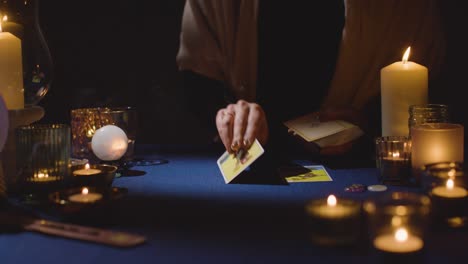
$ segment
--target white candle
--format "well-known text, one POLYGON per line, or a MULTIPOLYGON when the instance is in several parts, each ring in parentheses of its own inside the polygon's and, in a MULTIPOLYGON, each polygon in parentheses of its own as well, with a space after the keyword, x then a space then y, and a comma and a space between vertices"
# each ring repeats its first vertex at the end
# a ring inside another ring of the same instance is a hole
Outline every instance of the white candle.
POLYGON ((76 175, 90 175, 97 174, 101 173, 101 170, 92 168, 91 169, 89 164, 86 164, 84 169, 81 169, 73 171, 73 174, 76 175))
POLYGON ((410 49, 408 48, 403 57, 402 61, 396 62, 381 69, 381 93, 382 127, 382 136, 405 136, 409 134, 408 126, 409 110, 409 105, 422 104, 427 104, 428 100, 428 71, 426 67, 414 62, 408 61, 410 49))
POLYGON ((28 179, 33 182, 48 182, 55 181, 59 180, 59 177, 55 176, 51 176, 46 172, 37 172, 39 173, 34 173, 33 178, 28 179))
POLYGON ((467 190, 461 187, 459 187, 454 185, 454 181, 452 179, 448 179, 446 183, 446 186, 439 186, 432 189, 432 194, 440 197, 449 198, 463 198, 467 196, 468 194, 467 190))
POLYGON ((417 173, 424 165, 434 163, 451 161, 456 162, 463 162, 464 158, 464 128, 461 124, 439 123, 428 123, 415 126, 411 128, 412 146, 412 151, 411 162, 413 170, 417 173))
POLYGON ((338 201, 334 195, 329 195, 326 203, 312 206, 309 206, 307 209, 310 214, 316 216, 320 218, 333 219, 343 219, 357 214, 358 210, 351 206, 347 206, 338 202, 338 201))
POLYGON ((24 108, 24 106, 23 72, 22 61, 21 40, 9 32, 2 32, 0 21, 0 93, 4 99, 8 109, 19 109, 24 108))
POLYGON ((124 155, 127 150, 128 146, 128 138, 126 134, 120 127, 113 125, 106 125, 96 130, 92 138, 91 145, 93 152, 99 159, 107 161, 118 160, 124 155))
POLYGON ((374 247, 378 249, 386 252, 395 253, 409 253, 418 251, 422 249, 424 244, 422 239, 415 235, 411 234, 404 228, 399 228, 394 233, 378 235, 373 241, 374 247))
POLYGON ((102 195, 98 193, 89 192, 88 188, 83 188, 82 192, 80 193, 71 195, 68 199, 73 202, 84 203, 92 203, 102 199, 102 195))

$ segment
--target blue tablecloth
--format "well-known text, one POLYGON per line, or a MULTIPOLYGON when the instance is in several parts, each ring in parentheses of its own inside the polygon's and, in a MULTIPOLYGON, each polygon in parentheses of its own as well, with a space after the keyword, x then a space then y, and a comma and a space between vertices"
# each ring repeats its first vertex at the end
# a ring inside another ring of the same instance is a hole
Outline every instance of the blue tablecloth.
MULTIPOLYGON (((275 182, 225 184, 216 163, 217 158, 223 153, 191 150, 182 147, 160 148, 153 146, 138 146, 137 151, 146 159, 166 158, 169 163, 155 166, 132 167, 136 176, 121 177, 114 180, 113 185, 129 189, 127 195, 94 215, 83 217, 65 217, 60 220, 146 235, 148 242, 137 247, 123 249, 29 232, 11 233, 0 233, 0 263, 139 263, 313 263, 332 262, 373 263, 372 252, 364 241, 351 247, 329 248, 318 247, 310 242, 304 220, 304 206, 309 199, 323 197, 332 193, 338 196, 362 200, 378 196, 393 191, 419 191, 414 188, 389 186, 387 192, 372 192, 354 193, 344 192, 344 188, 354 183, 377 184, 377 170, 373 168, 343 169, 326 168, 334 181, 328 182, 283 184, 275 182)), ((425 248, 424 259, 427 263, 449 262, 468 258, 468 232, 463 230, 432 230, 425 248)), ((309 161, 297 161, 306 165, 309 161)))

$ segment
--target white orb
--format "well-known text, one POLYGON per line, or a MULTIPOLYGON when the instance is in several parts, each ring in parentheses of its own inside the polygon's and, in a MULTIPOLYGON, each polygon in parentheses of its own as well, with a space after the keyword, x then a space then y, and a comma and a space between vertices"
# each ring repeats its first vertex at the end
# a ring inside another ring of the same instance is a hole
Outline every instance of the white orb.
POLYGON ((100 159, 106 161, 111 161, 120 159, 125 153, 127 149, 128 145, 128 139, 126 133, 120 128, 114 125, 107 125, 97 129, 93 136, 91 143, 91 147, 95 155, 100 159))

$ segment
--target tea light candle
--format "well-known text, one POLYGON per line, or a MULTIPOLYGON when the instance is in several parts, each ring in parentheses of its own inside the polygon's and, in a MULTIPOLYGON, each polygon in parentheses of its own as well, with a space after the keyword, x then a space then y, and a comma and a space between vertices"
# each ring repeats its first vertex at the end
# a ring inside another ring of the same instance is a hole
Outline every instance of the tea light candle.
POLYGON ((84 203, 92 203, 96 202, 101 199, 102 199, 102 195, 98 193, 90 192, 89 191, 87 187, 83 188, 81 193, 70 195, 68 199, 73 202, 84 203))
POLYGON ((73 174, 76 175, 92 175, 101 173, 101 170, 93 168, 90 168, 90 166, 87 162, 84 169, 81 169, 73 171, 73 174))
POLYGON ((422 249, 424 244, 422 239, 414 234, 410 234, 404 227, 400 227, 392 234, 385 234, 379 235, 375 238, 373 243, 375 248, 386 252, 393 253, 411 253, 416 252, 422 249))
POLYGON ((427 123, 425 124, 417 125, 411 128, 412 142, 412 150, 411 165, 416 174, 424 165, 434 163, 450 161, 459 162, 463 162, 464 158, 464 128, 461 124, 441 123, 427 123))
POLYGON ((396 62, 381 69, 381 74, 382 130, 382 136, 405 136, 409 135, 408 122, 409 115, 408 110, 410 105, 421 104, 426 104, 428 100, 428 72, 427 68, 414 62, 408 61, 410 52, 409 46, 402 58, 402 61, 396 62))
POLYGON ((354 242, 357 238, 359 233, 359 226, 360 204, 352 200, 339 200, 333 195, 329 195, 326 200, 322 199, 310 201, 305 208, 310 220, 311 237, 314 243, 325 245, 346 244, 354 242))
POLYGON ((467 190, 461 187, 459 187, 454 185, 454 181, 452 179, 448 179, 446 183, 446 186, 440 186, 436 187, 432 190, 432 194, 436 196, 447 198, 463 198, 467 196, 468 194, 467 190))
POLYGON ((48 182, 55 181, 59 180, 59 177, 54 176, 50 176, 47 172, 37 172, 39 173, 34 173, 33 177, 28 179, 29 180, 33 182, 48 182))

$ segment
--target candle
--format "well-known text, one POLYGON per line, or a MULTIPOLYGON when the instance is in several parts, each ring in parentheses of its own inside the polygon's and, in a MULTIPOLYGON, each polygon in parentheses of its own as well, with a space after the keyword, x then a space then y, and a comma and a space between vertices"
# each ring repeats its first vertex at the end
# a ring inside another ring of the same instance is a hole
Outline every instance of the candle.
POLYGON ((19 109, 24 108, 24 106, 23 72, 22 61, 21 40, 9 32, 2 32, 1 21, 0 23, 0 93, 4 99, 8 109, 19 109))
POLYGON ((405 136, 409 134, 408 123, 409 114, 408 111, 410 105, 423 104, 427 104, 428 98, 428 71, 426 67, 408 60, 410 51, 410 46, 403 55, 402 61, 396 62, 381 69, 381 93, 382 127, 382 136, 405 136))
POLYGON ((309 217, 309 228, 311 231, 310 236, 313 242, 321 245, 325 245, 350 244, 357 240, 359 233, 359 228, 360 204, 352 200, 339 200, 333 195, 329 195, 326 200, 322 199, 314 200, 309 202, 306 207, 306 211, 309 217))
POLYGON ((411 165, 414 171, 414 174, 418 174, 424 165, 434 163, 450 161, 457 162, 463 162, 464 158, 464 127, 458 124, 442 123, 427 123, 411 127, 412 143, 412 150, 411 165))
POLYGON ((454 181, 452 179, 448 179, 445 186, 440 186, 436 187, 432 190, 432 194, 436 196, 448 198, 463 198, 467 196, 468 194, 467 190, 461 187, 456 186, 454 185, 454 181))
POLYGON ((33 178, 29 178, 28 180, 34 182, 47 182, 56 181, 60 179, 60 177, 55 176, 51 176, 46 172, 37 172, 39 173, 34 173, 33 178))
POLYGON ((113 125, 107 125, 98 129, 95 133, 92 138, 91 145, 93 152, 99 159, 107 161, 117 160, 121 158, 125 153, 127 149, 128 145, 128 139, 126 133, 122 129, 117 126, 113 125))
POLYGON ((98 193, 90 192, 89 192, 88 188, 83 188, 81 193, 71 195, 68 199, 73 202, 84 203, 93 203, 101 199, 102 199, 102 195, 98 193))
POLYGON ((409 253, 416 252, 422 249, 424 244, 422 239, 415 235, 409 233, 404 227, 401 227, 396 230, 394 234, 385 234, 379 235, 374 239, 373 243, 376 249, 391 253, 409 253))
POLYGON ((81 169, 73 171, 73 174, 76 175, 92 175, 101 173, 101 170, 93 168, 90 168, 90 166, 87 162, 84 169, 81 169))
POLYGON ((387 136, 385 137, 377 137, 376 142, 377 166, 380 170, 379 177, 379 181, 384 184, 401 185, 407 184, 410 180, 410 164, 411 146, 409 138, 405 136, 387 136))

